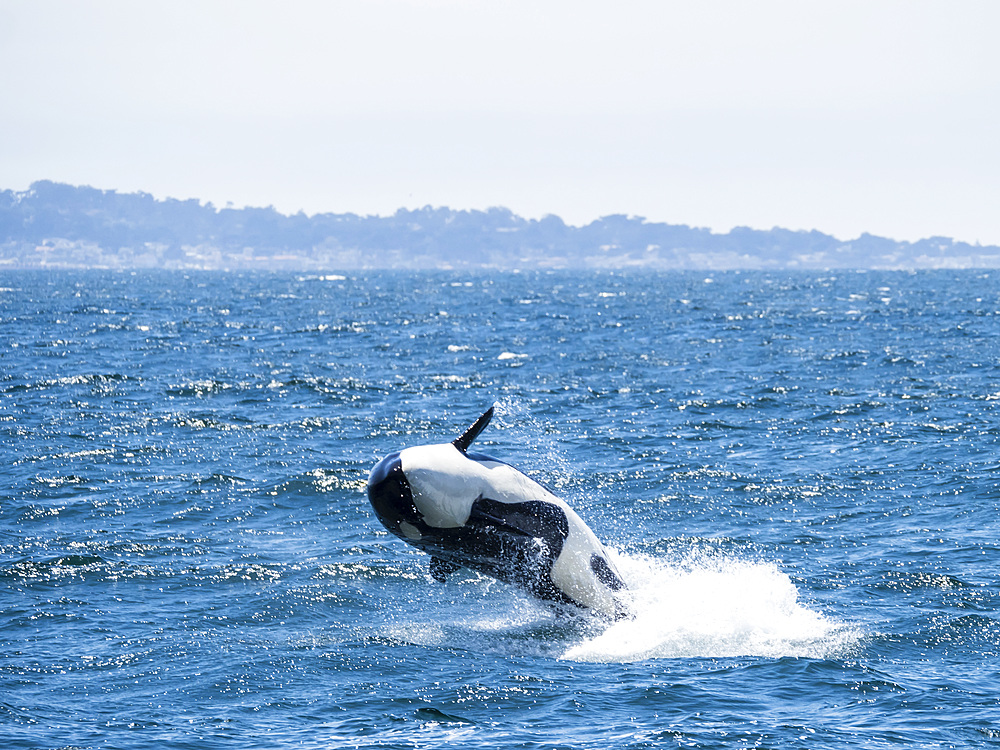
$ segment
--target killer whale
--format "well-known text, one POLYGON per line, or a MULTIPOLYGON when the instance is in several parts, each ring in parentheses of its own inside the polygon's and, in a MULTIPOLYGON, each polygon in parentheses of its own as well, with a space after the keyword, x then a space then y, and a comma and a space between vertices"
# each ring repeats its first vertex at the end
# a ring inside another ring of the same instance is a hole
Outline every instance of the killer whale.
POLYGON ((377 517, 390 532, 431 555, 430 572, 435 579, 444 582, 451 573, 464 567, 514 585, 545 601, 577 606, 616 619, 627 616, 626 586, 597 537, 570 506, 536 481, 501 460, 468 450, 472 443, 489 423, 494 413, 492 406, 452 443, 410 447, 388 454, 372 469, 367 484, 368 497, 377 517))

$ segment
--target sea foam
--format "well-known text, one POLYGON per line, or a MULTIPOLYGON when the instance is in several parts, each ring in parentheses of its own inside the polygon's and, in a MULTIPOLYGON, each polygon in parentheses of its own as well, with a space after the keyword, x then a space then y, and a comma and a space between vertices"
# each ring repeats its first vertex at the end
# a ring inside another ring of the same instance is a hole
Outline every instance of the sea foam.
POLYGON ((561 655, 563 659, 592 662, 622 662, 661 658, 754 656, 772 658, 790 657, 827 658, 847 651, 862 637, 859 630, 813 609, 799 601, 799 592, 790 578, 775 563, 716 556, 695 556, 673 561, 639 555, 616 554, 615 563, 628 582, 634 617, 613 624, 603 631, 571 646, 561 655))

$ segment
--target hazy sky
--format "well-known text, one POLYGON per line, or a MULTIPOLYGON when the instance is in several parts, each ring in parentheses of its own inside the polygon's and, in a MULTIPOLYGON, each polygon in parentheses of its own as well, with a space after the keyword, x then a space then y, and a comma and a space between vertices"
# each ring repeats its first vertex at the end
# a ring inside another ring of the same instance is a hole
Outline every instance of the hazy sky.
POLYGON ((1000 1, 840 0, 557 1, 519 0, 214 1, 210 0, 0 0, 0 188, 22 190, 37 179, 241 205, 273 205, 281 211, 391 213, 400 207, 507 208, 530 218, 553 213, 576 225, 615 212, 727 231, 733 226, 815 228, 848 240, 865 231, 910 241, 935 234, 1000 245, 1000 1))

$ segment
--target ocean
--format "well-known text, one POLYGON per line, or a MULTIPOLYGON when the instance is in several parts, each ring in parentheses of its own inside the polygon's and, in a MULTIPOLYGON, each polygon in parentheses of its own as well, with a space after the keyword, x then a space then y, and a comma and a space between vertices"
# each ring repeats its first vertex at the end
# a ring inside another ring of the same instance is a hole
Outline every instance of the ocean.
POLYGON ((3 463, 0 505, 0 744, 5 748, 751 748, 1000 748, 1000 274, 981 272, 637 272, 348 272, 324 275, 202 272, 0 271, 0 429, 3 463), (406 446, 452 441, 493 403, 497 415, 475 445, 543 482, 577 511, 602 540, 628 585, 636 617, 615 622, 535 601, 519 590, 466 570, 439 584, 428 574, 428 557, 382 529, 364 494, 368 472, 383 455, 406 446))

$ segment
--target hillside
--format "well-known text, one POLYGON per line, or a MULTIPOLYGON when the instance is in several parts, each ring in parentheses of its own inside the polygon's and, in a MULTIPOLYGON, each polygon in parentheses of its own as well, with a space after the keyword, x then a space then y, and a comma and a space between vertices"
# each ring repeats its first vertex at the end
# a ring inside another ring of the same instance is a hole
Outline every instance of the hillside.
POLYGON ((1000 247, 974 245, 939 236, 911 243, 864 234, 848 242, 817 231, 737 228, 725 234, 685 225, 650 222, 640 217, 610 214, 582 227, 570 226, 554 215, 537 220, 522 218, 501 207, 480 211, 443 208, 401 209, 389 217, 326 213, 285 215, 272 208, 221 208, 195 200, 157 199, 146 193, 126 193, 39 180, 22 192, 0 190, 0 268, 69 268, 278 269, 303 270, 386 268, 603 268, 643 267, 668 269, 923 268, 1000 267, 1000 247))

